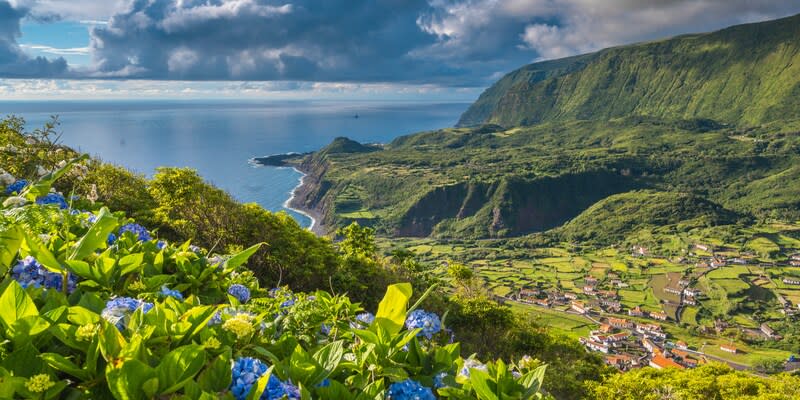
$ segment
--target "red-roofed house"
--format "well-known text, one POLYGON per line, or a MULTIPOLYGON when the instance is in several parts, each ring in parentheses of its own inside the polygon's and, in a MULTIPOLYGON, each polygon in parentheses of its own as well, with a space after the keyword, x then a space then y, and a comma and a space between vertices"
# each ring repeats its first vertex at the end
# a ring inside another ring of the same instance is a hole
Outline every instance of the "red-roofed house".
POLYGON ((686 369, 683 366, 661 355, 655 355, 650 361, 649 365, 654 368, 658 369, 673 368, 682 369, 686 369))
POLYGON ((724 345, 724 344, 720 346, 720 350, 735 354, 739 351, 737 349, 735 346, 729 345, 724 345))

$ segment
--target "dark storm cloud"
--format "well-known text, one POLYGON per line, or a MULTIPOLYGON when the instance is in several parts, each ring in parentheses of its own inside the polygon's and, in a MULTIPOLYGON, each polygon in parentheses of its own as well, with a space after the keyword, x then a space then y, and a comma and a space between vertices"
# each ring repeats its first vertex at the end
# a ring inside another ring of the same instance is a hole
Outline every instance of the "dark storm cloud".
POLYGON ((22 51, 17 43, 17 39, 20 35, 20 20, 27 14, 27 9, 18 9, 14 7, 7 1, 0 1, 0 76, 21 78, 30 77, 51 77, 62 76, 67 70, 67 63, 62 57, 51 61, 43 57, 30 58, 22 51))
POLYGON ((438 38, 420 29, 417 22, 420 12, 429 6, 424 0, 393 0, 363 1, 343 0, 278 2, 258 0, 206 1, 141 0, 134 2, 128 11, 115 15, 107 26, 96 28, 92 34, 92 47, 99 75, 110 77, 120 76, 159 79, 198 79, 341 81, 385 81, 418 82, 466 75, 471 72, 459 66, 412 55, 413 50, 434 44, 438 38))
MULTIPOLYGON (((74 19, 91 18, 114 9, 107 25, 98 25, 92 30, 90 49, 93 64, 68 72, 72 77, 110 79, 425 83, 443 86, 484 86, 504 73, 534 60, 561 57, 611 46, 690 32, 710 31, 734 24, 780 17, 800 12, 800 2, 780 0, 273 0, 118 0, 98 3, 94 0, 23 0, 32 15, 59 15, 74 19), (112 4, 100 11, 96 4, 112 4)), ((4 18, 0 38, 0 76, 11 76, 10 70, 27 72, 28 76, 64 74, 65 62, 24 57, 17 44, 19 21, 25 13, 0 0, 0 18, 4 18), (42 64, 32 69, 19 66, 37 63, 42 64)))

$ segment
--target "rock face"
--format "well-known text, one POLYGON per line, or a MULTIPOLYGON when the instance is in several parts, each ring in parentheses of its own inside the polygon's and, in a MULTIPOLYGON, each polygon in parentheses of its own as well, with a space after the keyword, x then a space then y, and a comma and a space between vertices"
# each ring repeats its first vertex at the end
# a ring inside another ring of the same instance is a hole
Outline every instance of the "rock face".
POLYGON ((510 73, 484 92, 480 97, 461 117, 458 126, 473 126, 489 122, 507 127, 536 124, 547 121, 563 121, 581 119, 605 119, 634 115, 671 119, 708 119, 725 123, 752 125, 783 119, 800 117, 800 14, 792 17, 760 23, 735 26, 712 33, 681 36, 665 40, 607 49, 591 54, 531 64, 510 73))
POLYGON ((545 230, 559 226, 599 200, 613 194, 623 192, 637 187, 638 183, 620 174, 599 171, 535 179, 508 178, 492 183, 464 183, 436 188, 430 191, 407 210, 396 231, 395 235, 422 237, 432 235, 442 236, 453 235, 460 237, 504 237, 545 230))

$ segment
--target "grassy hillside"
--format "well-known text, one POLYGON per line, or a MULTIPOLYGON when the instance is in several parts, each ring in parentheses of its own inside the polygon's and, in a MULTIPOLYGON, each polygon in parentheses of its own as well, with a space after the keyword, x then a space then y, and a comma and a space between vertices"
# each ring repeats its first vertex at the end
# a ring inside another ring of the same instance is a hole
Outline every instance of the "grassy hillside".
MULTIPOLYGON (((685 193, 694 199, 712 202, 738 214, 792 220, 800 217, 800 173, 796 167, 800 161, 800 122, 783 121, 747 129, 722 126, 703 120, 664 120, 647 117, 628 117, 604 121, 551 122, 507 129, 491 127, 445 129, 401 137, 377 151, 366 153, 321 153, 304 157, 300 167, 310 174, 308 186, 298 198, 302 205, 322 212, 327 226, 342 226, 354 220, 372 226, 384 235, 450 238, 478 238, 515 236, 555 228, 574 218, 608 196, 640 189, 685 193)), ((676 207, 670 221, 696 218, 693 210, 676 207)), ((649 218, 658 214, 649 211, 641 213, 644 223, 656 225, 664 221, 649 218)), ((636 206, 648 210, 673 203, 659 201, 636 206)))
POLYGON ((461 117, 459 127, 490 123, 506 126, 530 125, 550 121, 566 121, 580 119, 603 119, 634 115, 674 119, 709 119, 729 124, 751 125, 800 116, 800 15, 778 20, 737 26, 711 33, 681 36, 665 40, 607 49, 592 54, 532 64, 510 73, 485 92, 461 117))
POLYGON ((682 193, 647 191, 634 191, 608 197, 598 202, 560 228, 558 232, 566 240, 583 243, 591 242, 610 243, 617 242, 625 238, 627 234, 645 228, 651 228, 667 225, 682 224, 683 231, 689 228, 733 224, 737 218, 736 214, 700 197, 682 193))

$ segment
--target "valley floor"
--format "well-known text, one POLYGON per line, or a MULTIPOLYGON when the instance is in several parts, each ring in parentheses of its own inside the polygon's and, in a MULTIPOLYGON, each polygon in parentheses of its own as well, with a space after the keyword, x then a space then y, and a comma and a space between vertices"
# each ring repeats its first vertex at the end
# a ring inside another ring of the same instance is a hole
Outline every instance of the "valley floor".
MULTIPOLYGON (((438 241, 430 239, 393 239, 392 244, 402 246, 431 263, 447 259, 465 262, 482 281, 487 291, 517 311, 534 315, 542 324, 582 341, 588 349, 605 353, 608 362, 622 369, 662 362, 664 358, 688 368, 709 361, 723 361, 738 369, 750 369, 765 360, 787 360, 792 353, 799 350, 796 318, 800 311, 800 224, 768 224, 755 227, 730 227, 697 229, 684 234, 643 233, 628 244, 598 249, 583 249, 570 244, 544 248, 520 248, 504 240, 471 241, 438 241)), ((446 267, 439 266, 436 272, 446 280, 446 267)), ((787 363, 786 369, 798 368, 797 364, 787 363)))

